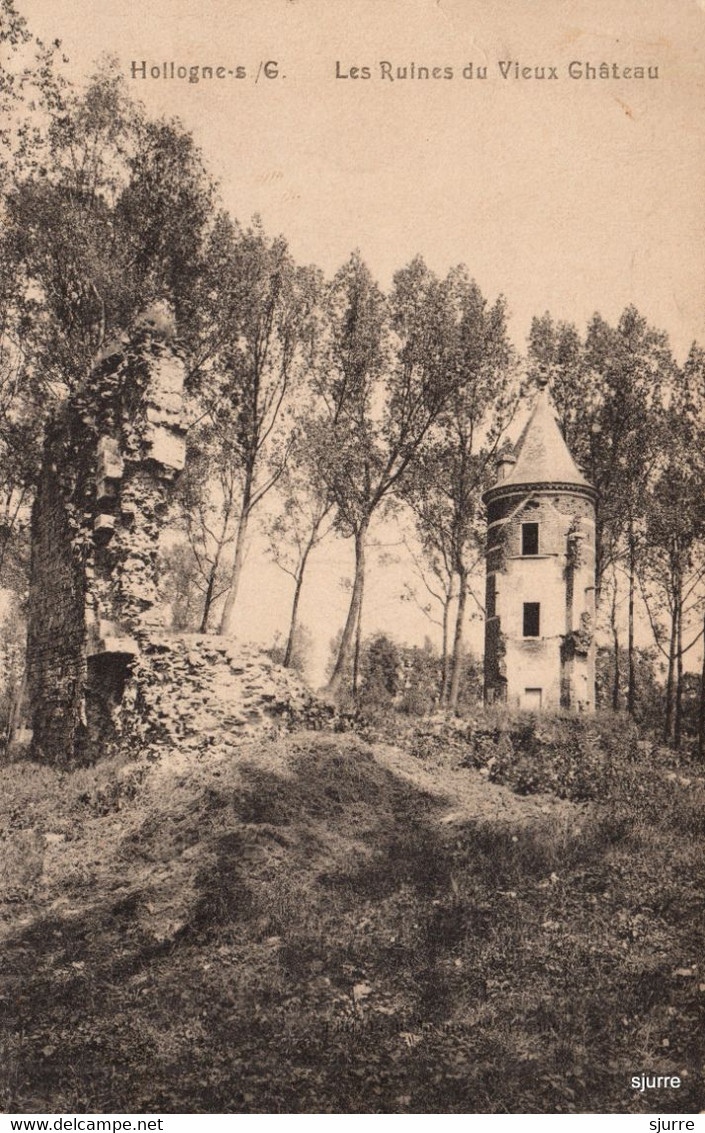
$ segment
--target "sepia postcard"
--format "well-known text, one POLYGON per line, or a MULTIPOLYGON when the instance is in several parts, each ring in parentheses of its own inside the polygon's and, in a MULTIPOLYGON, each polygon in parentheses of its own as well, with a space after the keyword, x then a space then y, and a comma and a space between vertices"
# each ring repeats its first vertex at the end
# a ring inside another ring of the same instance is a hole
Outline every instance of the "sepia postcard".
POLYGON ((611 1115, 660 1131, 694 1129, 705 1104, 705 820, 705 0, 63 0, 0 0, 0 1104, 6 1129, 177 1129, 228 1115, 364 1114, 611 1115))

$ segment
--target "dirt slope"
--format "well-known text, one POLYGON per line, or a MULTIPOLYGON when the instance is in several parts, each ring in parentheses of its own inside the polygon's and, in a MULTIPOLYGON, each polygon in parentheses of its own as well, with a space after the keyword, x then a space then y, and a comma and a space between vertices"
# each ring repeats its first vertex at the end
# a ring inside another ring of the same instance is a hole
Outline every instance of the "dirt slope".
POLYGON ((627 822, 547 797, 520 798, 449 761, 417 758, 389 745, 368 746, 354 737, 301 733, 224 749, 164 748, 158 760, 115 761, 63 775, 28 763, 5 768, 3 886, 2 1086, 5 1111, 326 1112, 448 1112, 640 1109, 649 1105, 625 1087, 637 1040, 648 1070, 688 1072, 675 1111, 694 1104, 696 1052, 680 998, 697 983, 692 880, 669 871, 670 899, 679 903, 681 921, 626 896, 626 876, 642 868, 627 822))

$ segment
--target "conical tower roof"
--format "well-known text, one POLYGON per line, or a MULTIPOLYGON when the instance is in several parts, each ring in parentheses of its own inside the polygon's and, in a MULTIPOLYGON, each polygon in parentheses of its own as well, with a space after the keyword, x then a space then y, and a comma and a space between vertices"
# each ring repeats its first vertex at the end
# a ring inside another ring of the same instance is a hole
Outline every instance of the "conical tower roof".
POLYGON ((594 489, 578 468, 568 448, 557 420, 556 413, 551 401, 548 388, 544 386, 539 392, 534 407, 514 448, 515 463, 507 475, 489 489, 488 495, 513 486, 565 485, 578 488, 594 494, 594 489))

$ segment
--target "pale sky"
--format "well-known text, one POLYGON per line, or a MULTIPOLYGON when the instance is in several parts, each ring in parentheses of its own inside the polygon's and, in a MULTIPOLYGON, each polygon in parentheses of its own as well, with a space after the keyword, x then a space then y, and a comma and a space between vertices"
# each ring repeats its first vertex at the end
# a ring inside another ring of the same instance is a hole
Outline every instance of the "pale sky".
POLYGON ((285 233, 296 257, 332 272, 357 246, 383 284, 418 251, 439 271, 465 261, 487 295, 507 294, 515 340, 522 345, 533 314, 547 310, 583 325, 595 309, 614 319, 629 301, 669 334, 681 359, 694 337, 705 341, 705 215, 701 197, 705 171, 705 3, 692 0, 597 0, 574 4, 542 0, 345 0, 87 0, 19 0, 20 7, 43 37, 60 36, 78 78, 86 74, 103 51, 117 55, 127 75, 133 62, 245 66, 251 77, 198 83, 139 79, 130 85, 153 112, 177 113, 192 130, 221 181, 224 199, 241 220, 259 211, 268 229, 285 233), (658 65, 659 80, 569 79, 566 69, 571 62, 658 65), (454 79, 390 81, 379 78, 379 62, 453 67, 454 79), (498 61, 557 67, 559 80, 501 79, 498 61), (254 82, 257 65, 275 59, 284 78, 254 82), (335 79, 336 61, 344 73, 352 66, 371 66, 371 80, 335 79), (462 79, 461 71, 470 62, 489 67, 487 80, 462 79))
MULTIPOLYGON (((549 309, 555 317, 575 321, 582 330, 595 309, 612 321, 632 301, 651 322, 667 331, 680 361, 694 338, 705 343, 705 0, 361 0, 61 0, 16 0, 34 31, 46 39, 61 38, 74 78, 83 78, 103 52, 115 53, 129 78, 131 63, 245 67, 248 78, 190 82, 149 78, 129 83, 153 113, 177 114, 192 129, 220 183, 225 202, 242 221, 259 211, 269 232, 284 232, 298 261, 316 263, 331 274, 357 246, 382 284, 419 251, 437 272, 464 261, 488 298, 506 294, 513 340, 522 349, 532 316, 549 309), (570 79, 569 64, 599 66, 603 61, 619 67, 658 67, 658 79, 570 79), (453 79, 381 79, 381 63, 451 68, 453 79), (498 62, 557 69, 558 79, 502 78, 498 62), (254 81, 260 62, 277 61, 279 78, 254 81), (368 66, 371 79, 335 78, 338 72, 368 66), (468 63, 488 69, 487 80, 462 78, 468 63)), ((350 571, 349 547, 335 543, 319 552, 302 618, 330 638, 344 617, 346 596, 327 580, 350 571)), ((366 608, 367 629, 400 625, 418 640, 426 627, 398 603, 399 579, 374 571, 366 608)), ((260 554, 243 593, 247 635, 266 638, 282 617, 289 582, 266 569, 273 596, 264 622, 254 596, 263 579, 260 554)))

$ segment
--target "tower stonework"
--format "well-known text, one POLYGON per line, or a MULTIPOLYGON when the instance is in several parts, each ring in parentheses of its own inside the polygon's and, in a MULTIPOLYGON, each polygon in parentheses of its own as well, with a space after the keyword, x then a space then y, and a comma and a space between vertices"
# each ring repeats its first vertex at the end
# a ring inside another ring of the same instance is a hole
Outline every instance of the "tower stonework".
POLYGON ((483 495, 488 512, 485 653, 485 701, 506 702, 509 706, 535 711, 565 709, 586 712, 595 710, 595 509, 597 494, 579 470, 565 443, 547 389, 543 387, 514 451, 500 458, 497 482, 483 495))

